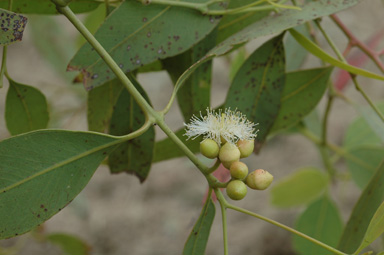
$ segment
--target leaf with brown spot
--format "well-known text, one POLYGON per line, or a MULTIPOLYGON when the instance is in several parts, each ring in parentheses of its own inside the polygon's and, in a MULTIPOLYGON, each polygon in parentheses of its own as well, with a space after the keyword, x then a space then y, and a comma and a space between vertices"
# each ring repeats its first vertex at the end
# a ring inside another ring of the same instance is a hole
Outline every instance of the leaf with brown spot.
POLYGON ((259 123, 259 132, 255 142, 261 143, 264 141, 276 118, 280 108, 282 92, 285 84, 285 54, 282 40, 283 33, 265 43, 250 56, 240 68, 235 77, 228 92, 225 104, 225 107, 229 107, 234 110, 236 108, 248 117, 247 118, 255 123, 259 123))
POLYGON ((295 125, 314 109, 322 97, 327 87, 328 80, 333 68, 330 67, 326 68, 322 68, 312 69, 287 73, 286 80, 281 100, 281 108, 272 128, 271 132, 275 132, 284 129, 289 128, 295 125))
MULTIPOLYGON (((153 127, 151 127, 146 132, 138 137, 121 144, 109 157, 109 166, 112 173, 118 173, 125 172, 135 174, 140 180, 142 182, 146 179, 149 173, 153 157, 155 132, 153 127)), ((113 135, 125 135, 139 129, 145 122, 145 115, 128 91, 123 89, 115 105, 111 119, 109 132, 113 135)), ((138 91, 142 94, 145 99, 149 102, 148 96, 133 76, 129 77, 138 91)))
MULTIPOLYGON (((121 67, 124 72, 129 72, 158 59, 162 59, 182 53, 201 40, 213 30, 220 20, 220 16, 214 16, 204 15, 195 10, 170 6, 152 4, 148 5, 144 5, 137 1, 124 1, 106 20, 95 34, 95 36, 112 57, 121 67)), ((89 89, 100 85, 114 78, 114 74, 110 70, 103 60, 99 57, 89 44, 85 44, 77 53, 70 63, 68 69, 82 71, 84 75, 84 83, 86 88, 89 89)))
POLYGON ((4 46, 22 40, 24 30, 28 20, 25 16, 12 12, 2 9, 0 9, 0 46, 4 46))

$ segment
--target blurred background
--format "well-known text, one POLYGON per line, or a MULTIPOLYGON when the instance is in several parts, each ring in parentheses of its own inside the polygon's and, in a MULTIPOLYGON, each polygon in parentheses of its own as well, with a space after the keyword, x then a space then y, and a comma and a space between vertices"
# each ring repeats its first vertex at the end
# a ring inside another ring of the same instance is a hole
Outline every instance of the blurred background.
MULTIPOLYGON (((91 255, 112 255, 131 254, 140 255, 181 254, 186 240, 201 211, 203 198, 207 188, 206 180, 186 157, 152 164, 151 174, 142 185, 135 176, 125 174, 111 175, 106 166, 100 166, 87 186, 73 202, 43 225, 38 231, 49 233, 62 232, 77 235, 91 247, 91 255)), ((78 32, 62 17, 27 15, 29 19, 23 41, 9 46, 7 67, 9 74, 15 81, 39 88, 47 98, 50 109, 50 128, 77 130, 87 130, 86 109, 87 93, 81 84, 71 84, 77 73, 65 73, 66 65, 81 43, 78 32), (54 51, 48 51, 53 45, 54 51)), ((295 255, 291 245, 291 235, 287 232, 269 224, 236 212, 228 211, 229 254, 281 255, 295 255)), ((316 147, 300 135, 285 134, 271 137, 258 155, 253 155, 245 160, 251 170, 262 168, 268 170, 275 178, 275 183, 297 169, 306 166, 324 167, 316 147)), ((384 11, 384 2, 380 0, 368 0, 337 15, 358 38, 365 42, 384 31, 383 15, 384 11)), ((293 227, 296 216, 304 208, 280 209, 271 205, 269 191, 249 191, 245 199, 232 203, 293 227)), ((167 72, 161 72, 140 74, 138 78, 156 109, 162 109, 169 99, 173 86, 167 72)), ((230 84, 228 74, 235 52, 228 56, 214 59, 211 106, 215 107, 223 103, 230 84)), ((358 114, 354 109, 340 100, 336 100, 329 120, 329 139, 338 145, 342 142, 346 129, 358 114)), ((0 241, 0 247, 18 247, 16 254, 34 255, 39 254, 61 254, 60 250, 52 244, 35 239, 36 234, 26 234, 19 237, 0 241)), ((345 223, 361 191, 353 182, 346 180, 332 184, 333 197, 340 209, 345 223)), ((209 240, 206 255, 223 255, 222 228, 220 210, 217 205, 215 219, 209 240)), ((361 83, 374 101, 384 100, 383 82, 359 77, 361 83)), ((327 17, 321 22, 341 50, 345 48, 347 39, 327 17)), ((0 90, 0 140, 10 136, 4 122, 4 107, 8 84, 0 90)), ((183 126, 183 118, 175 103, 165 120, 175 131, 183 126)), ((343 93, 360 104, 367 104, 350 82, 343 93)), ((246 49, 249 54, 269 38, 265 37, 246 44, 246 49)), ((304 67, 319 66, 319 61, 309 55, 304 67)), ((368 60, 362 67, 377 73, 381 72, 368 60)), ((157 141, 166 137, 161 130, 156 130, 157 141)), ((341 172, 346 171, 345 163, 341 161, 337 166, 341 172)), ((382 37, 376 49, 384 49, 384 37, 382 37)), ((319 35, 320 42, 329 53, 327 45, 319 35)), ((320 114, 325 110, 323 101, 318 109, 320 114)), ((208 165, 212 162, 201 157, 208 165)))

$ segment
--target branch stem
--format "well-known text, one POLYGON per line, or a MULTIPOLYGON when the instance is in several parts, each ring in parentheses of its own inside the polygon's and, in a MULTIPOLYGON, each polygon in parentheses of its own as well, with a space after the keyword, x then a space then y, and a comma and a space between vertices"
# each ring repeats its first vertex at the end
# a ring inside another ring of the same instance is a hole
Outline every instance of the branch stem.
POLYGON ((231 204, 227 204, 226 207, 233 210, 243 213, 256 218, 260 219, 290 232, 307 240, 313 243, 326 249, 334 254, 341 255, 348 255, 334 248, 311 237, 292 228, 273 220, 258 214, 236 206, 231 204))
POLYGON ((229 253, 228 244, 228 240, 227 221, 227 216, 226 211, 228 203, 227 202, 222 193, 219 189, 215 188, 214 191, 218 200, 219 201, 222 215, 223 236, 224 250, 224 255, 228 255, 229 253))

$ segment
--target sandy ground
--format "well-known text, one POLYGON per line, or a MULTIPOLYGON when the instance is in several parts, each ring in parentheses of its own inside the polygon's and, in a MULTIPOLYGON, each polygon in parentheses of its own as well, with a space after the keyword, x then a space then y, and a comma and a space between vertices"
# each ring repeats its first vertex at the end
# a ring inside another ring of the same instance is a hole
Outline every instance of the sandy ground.
MULTIPOLYGON (((204 178, 186 158, 179 158, 153 165, 148 179, 142 184, 133 176, 124 174, 110 175, 106 167, 100 167, 85 189, 70 205, 43 225, 46 232, 62 232, 74 234, 85 240, 92 248, 92 255, 135 255, 180 254, 193 225, 200 213, 203 196, 207 187, 204 178)), ((8 68, 12 77, 18 82, 39 86, 48 98, 53 117, 51 127, 75 130, 86 130, 86 93, 82 88, 71 85, 57 75, 32 44, 28 30, 22 43, 15 44, 10 47, 8 68)), ((280 255, 293 254, 290 244, 290 234, 259 220, 233 212, 229 212, 228 224, 229 228, 229 245, 231 254, 280 255)), ((263 168, 272 173, 277 181, 285 177, 299 167, 308 166, 323 166, 316 148, 304 138, 298 135, 289 136, 278 136, 268 141, 260 154, 249 157, 244 161, 252 168, 263 168)), ((384 29, 381 18, 384 8, 382 1, 369 0, 339 15, 362 40, 366 40, 379 29, 384 29)), ((280 210, 270 205, 268 191, 262 192, 250 192, 244 200, 234 203, 291 226, 296 216, 303 208, 280 210)), ((139 79, 147 90, 155 107, 159 109, 165 105, 171 92, 171 82, 165 72, 140 75, 139 79)), ((346 128, 356 115, 356 112, 344 103, 337 101, 330 117, 330 138, 336 143, 340 144, 346 128)), ((334 198, 338 203, 345 221, 360 192, 351 182, 340 182, 332 186, 334 198)), ((212 106, 219 105, 224 101, 229 82, 225 74, 229 67, 228 62, 222 58, 215 60, 213 86, 212 106)), ((28 235, 0 242, 0 245, 8 246, 14 243, 26 243, 19 253, 28 255, 41 254, 60 254, 56 248, 46 243, 37 242, 28 235)), ((218 206, 217 213, 213 226, 207 249, 206 255, 216 255, 223 254, 221 220, 218 206)), ((360 79, 374 100, 384 99, 384 90, 381 82, 364 79, 360 79)), ((182 126, 182 117, 177 107, 173 107, 166 118, 167 122, 175 130, 182 126)), ((329 28, 334 39, 342 49, 346 40, 335 28, 328 19, 324 19, 325 27, 329 28)), ((0 119, 3 120, 6 85, 0 92, 0 119)), ((349 96, 359 102, 364 103, 361 97, 351 86, 345 91, 349 96)), ((3 121, 0 121, 0 139, 10 136, 3 121)), ((252 49, 259 45, 263 39, 259 39, 246 46, 252 49)), ((375 72, 380 72, 371 63, 364 66, 375 72)), ((165 138, 163 133, 157 129, 157 139, 165 138)), ((341 171, 345 171, 345 165, 339 164, 341 171)), ((69 29, 71 34, 75 34, 74 30, 69 29)))

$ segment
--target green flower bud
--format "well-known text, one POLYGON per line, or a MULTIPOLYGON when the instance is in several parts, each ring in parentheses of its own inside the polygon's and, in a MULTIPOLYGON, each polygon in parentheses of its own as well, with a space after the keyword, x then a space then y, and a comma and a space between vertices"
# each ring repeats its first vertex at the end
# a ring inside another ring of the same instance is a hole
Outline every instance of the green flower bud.
POLYGON ((250 140, 239 140, 237 143, 237 145, 240 151, 241 155, 240 157, 243 158, 245 158, 251 155, 254 149, 254 139, 250 140))
POLYGON ((237 179, 241 180, 245 179, 248 174, 248 168, 246 164, 242 162, 238 161, 233 163, 232 163, 230 167, 230 172, 231 176, 233 179, 237 179))
POLYGON ((246 184, 252 189, 260 190, 264 190, 272 183, 273 179, 273 177, 269 172, 262 169, 257 169, 249 174, 246 179, 246 184))
POLYGON ((215 140, 210 139, 206 139, 200 143, 200 151, 205 157, 213 159, 214 158, 216 158, 219 154, 219 147, 215 140))
POLYGON ((236 145, 235 145, 228 142, 227 143, 223 145, 220 149, 219 154, 219 158, 223 165, 228 169, 229 169, 232 163, 240 160, 240 152, 236 145))
POLYGON ((243 182, 239 180, 233 180, 229 182, 226 188, 226 192, 229 198, 230 198, 233 200, 240 200, 244 198, 246 196, 247 192, 247 188, 244 182, 243 182))

